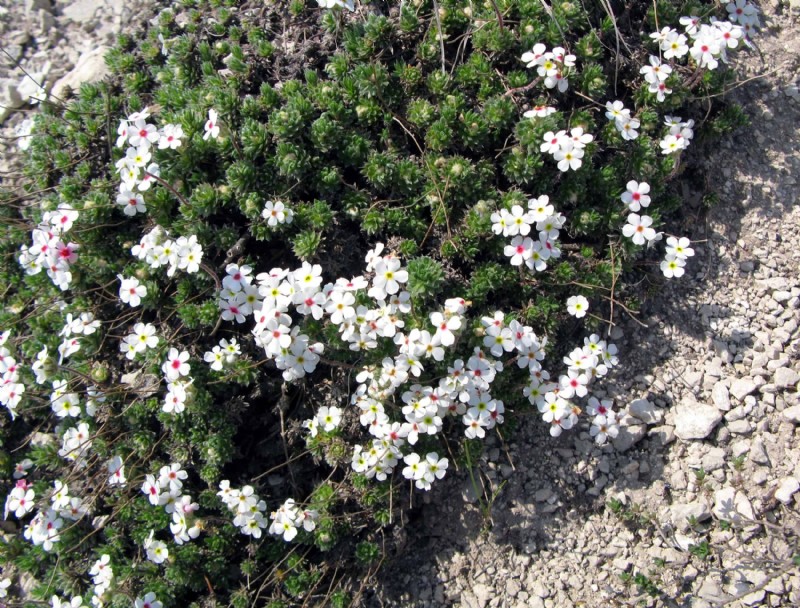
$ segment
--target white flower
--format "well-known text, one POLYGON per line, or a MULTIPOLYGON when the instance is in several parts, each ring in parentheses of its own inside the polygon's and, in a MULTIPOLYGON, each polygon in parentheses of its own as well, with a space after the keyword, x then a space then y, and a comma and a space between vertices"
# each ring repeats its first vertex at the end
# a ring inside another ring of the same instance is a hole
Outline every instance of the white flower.
POLYGON ((352 12, 355 10, 354 4, 354 0, 317 0, 318 5, 322 8, 346 8, 352 12))
POLYGON ((166 124, 163 128, 158 143, 159 149, 175 149, 181 145, 181 139, 184 135, 181 125, 166 124))
POLYGON ((117 277, 120 281, 119 295, 121 302, 128 304, 132 307, 136 307, 140 305, 142 297, 143 299, 147 294, 147 290, 146 286, 140 284, 139 280, 135 278, 126 278, 121 275, 117 275, 117 277))
POLYGON ((105 463, 109 474, 108 481, 109 485, 118 485, 123 486, 126 484, 126 480, 124 470, 124 460, 119 456, 115 456, 105 463))
POLYGON ((149 536, 145 541, 143 546, 146 551, 147 559, 157 564, 163 563, 169 556, 168 550, 166 545, 163 541, 154 540, 154 531, 151 529, 149 536))
POLYGON ((643 245, 646 241, 650 241, 656 238, 656 232, 651 226, 653 219, 645 214, 641 216, 635 213, 628 214, 627 223, 622 230, 624 236, 631 238, 634 243, 638 245, 643 245))
POLYGON ((673 254, 668 253, 660 264, 660 268, 665 277, 670 278, 677 278, 681 276, 685 273, 684 267, 685 265, 685 259, 677 257, 673 254))
POLYGON ((340 408, 333 406, 329 407, 323 406, 318 410, 316 417, 316 421, 323 431, 328 432, 335 430, 340 424, 342 415, 342 411, 340 408))
POLYGON ((269 226, 274 227, 280 224, 290 224, 293 220, 293 211, 285 206, 283 202, 279 202, 268 201, 265 205, 265 207, 261 214, 264 219, 266 219, 269 226))
POLYGON ((626 204, 631 212, 638 212, 642 207, 648 207, 651 200, 649 195, 650 187, 646 182, 639 182, 632 180, 626 184, 626 191, 621 196, 622 202, 626 204))
POLYGON ((666 253, 674 256, 679 259, 685 260, 694 255, 694 251, 691 247, 691 241, 685 237, 678 238, 674 237, 668 237, 667 240, 666 253))
POLYGON ((186 351, 179 352, 175 347, 169 349, 167 359, 161 367, 168 381, 172 382, 178 379, 182 376, 187 376, 191 370, 188 361, 191 355, 186 351))
POLYGON ((205 131, 203 137, 204 141, 210 138, 216 139, 219 135, 220 131, 220 127, 218 123, 218 115, 215 109, 209 109, 208 114, 208 119, 203 127, 205 131))
POLYGON ((569 314, 578 318, 584 317, 589 307, 589 302, 584 296, 580 295, 572 296, 567 300, 567 310, 569 314))

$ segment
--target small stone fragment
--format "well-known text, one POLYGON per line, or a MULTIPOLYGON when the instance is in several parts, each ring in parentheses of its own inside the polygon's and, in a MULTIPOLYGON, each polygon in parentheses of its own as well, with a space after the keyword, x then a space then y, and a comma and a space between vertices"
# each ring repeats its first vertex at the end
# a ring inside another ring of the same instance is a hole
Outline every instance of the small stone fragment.
POLYGON ((800 375, 793 369, 786 367, 781 367, 776 370, 774 374, 774 382, 779 389, 793 389, 800 381, 800 375))
POLYGON ((722 419, 722 413, 714 406, 697 402, 690 394, 675 408, 675 435, 682 440, 705 439, 722 419))
POLYGON ((646 399, 636 399, 629 404, 629 413, 634 417, 648 424, 659 424, 664 419, 664 414, 662 410, 646 399))
POLYGON ((670 508, 670 513, 672 522, 677 528, 683 532, 689 529, 690 525, 690 520, 693 519, 697 522, 701 522, 710 518, 711 514, 710 510, 706 504, 702 502, 693 502, 685 505, 678 504, 674 505, 670 508))
POLYGON ((741 492, 732 487, 726 487, 715 492, 715 504, 713 510, 713 514, 719 519, 729 521, 736 523, 746 523, 756 518, 751 504, 748 498, 741 492))
POLYGON ((791 407, 784 409, 782 413, 785 420, 796 424, 800 424, 800 405, 796 405, 791 407))
POLYGON ((717 408, 722 411, 728 411, 731 409, 731 405, 728 387, 721 381, 715 384, 712 390, 712 401, 717 408))
POLYGON ((800 483, 795 477, 786 477, 781 479, 775 492, 775 498, 785 504, 790 504, 792 501, 792 497, 800 488, 800 483))
POLYGON ((614 448, 620 452, 625 452, 642 439, 646 433, 646 425, 634 425, 620 426, 618 435, 613 441, 614 448))
POLYGON ((730 394, 734 396, 737 400, 742 401, 746 396, 751 394, 757 390, 757 386, 753 379, 749 377, 739 378, 732 383, 730 390, 730 394))

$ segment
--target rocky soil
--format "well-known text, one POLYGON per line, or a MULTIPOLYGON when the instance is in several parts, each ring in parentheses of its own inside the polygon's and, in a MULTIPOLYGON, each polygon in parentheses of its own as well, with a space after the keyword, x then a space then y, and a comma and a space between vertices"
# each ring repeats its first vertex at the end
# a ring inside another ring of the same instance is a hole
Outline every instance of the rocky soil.
MULTIPOLYGON (((626 318, 612 333, 622 364, 600 387, 627 412, 626 427, 612 446, 596 447, 584 427, 553 440, 537 417, 523 418, 509 443, 489 442, 476 472, 482 486, 477 492, 463 471, 424 498, 426 502, 394 539, 404 549, 389 561, 365 601, 369 606, 456 607, 534 607, 658 605, 689 606, 800 606, 800 570, 790 560, 800 552, 800 402, 797 391, 800 378, 800 214, 796 181, 800 171, 800 19, 798 2, 763 2, 766 24, 753 51, 739 54, 742 82, 730 93, 743 104, 753 124, 725 140, 707 160, 712 169, 705 192, 685 192, 696 205, 674 233, 691 235, 698 255, 689 262, 687 276, 669 283, 667 292, 654 289, 640 316, 645 326, 626 318), (699 201, 708 192, 718 192, 718 201, 708 212, 699 201), (496 496, 491 505, 477 495, 496 496)), ((122 29, 134 26, 144 3, 119 0, 5 0, 0 3, 0 35, 5 53, 0 59, 0 180, 14 168, 15 130, 36 108, 27 102, 41 84, 56 96, 105 74, 102 54, 122 29)))
POLYGON ((149 3, 139 0, 0 0, 0 142, 0 177, 7 180, 17 166, 16 159, 17 141, 24 121, 31 118, 36 110, 36 102, 30 103, 30 97, 41 98, 40 85, 56 101, 63 99, 84 82, 94 82, 103 78, 108 73, 103 57, 124 27, 132 27, 144 13, 141 8, 149 3))

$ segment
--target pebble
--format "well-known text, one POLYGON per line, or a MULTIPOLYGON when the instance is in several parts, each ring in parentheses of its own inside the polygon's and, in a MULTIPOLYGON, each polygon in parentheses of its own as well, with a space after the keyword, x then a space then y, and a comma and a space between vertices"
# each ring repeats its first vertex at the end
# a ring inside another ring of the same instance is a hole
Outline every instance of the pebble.
POLYGON ((716 407, 698 402, 690 394, 675 408, 675 435, 682 440, 704 439, 709 436, 722 418, 722 414, 716 407))
POLYGON ((725 466, 725 450, 720 447, 711 447, 702 459, 702 466, 705 471, 710 472, 721 469, 725 466))
POLYGON ((740 522, 744 519, 755 519, 755 517, 751 503, 744 493, 732 487, 726 487, 715 492, 715 501, 713 509, 713 513, 718 519, 735 522, 740 522))
POLYGON ((627 451, 645 437, 646 431, 646 426, 634 424, 618 428, 619 432, 617 436, 613 441, 613 445, 616 450, 621 453, 627 451))
POLYGON ((775 385, 780 389, 793 389, 800 381, 800 375, 794 370, 788 367, 780 367, 775 372, 773 377, 775 385))
POLYGON ((689 520, 693 518, 698 522, 705 521, 711 517, 711 512, 707 504, 703 502, 694 502, 687 504, 682 504, 672 505, 670 512, 671 521, 680 531, 685 532, 690 528, 689 520))
POLYGON ((761 437, 757 437, 752 440, 749 454, 751 461, 757 464, 769 466, 770 462, 768 454, 765 447, 763 439, 761 437))
POLYGON ((663 421, 664 413, 660 408, 658 408, 651 402, 646 399, 636 399, 629 404, 628 410, 631 415, 640 420, 648 424, 659 424, 663 421))
POLYGON ((731 433, 738 434, 747 434, 752 433, 753 427, 750 421, 745 419, 741 419, 735 421, 728 424, 728 429, 731 433))
POLYGON ((791 422, 795 424, 800 424, 800 405, 794 405, 794 406, 787 408, 783 410, 782 414, 785 420, 791 422))
POLYGON ((733 382, 730 388, 730 394, 739 401, 743 400, 746 396, 751 394, 756 391, 758 387, 753 378, 746 377, 737 379, 733 382))
POLYGON ((719 381, 714 386, 712 390, 712 401, 717 408, 722 411, 728 411, 731 409, 731 405, 728 387, 726 385, 723 381, 719 381))
POLYGON ((800 490, 800 483, 795 477, 784 477, 779 482, 775 494, 775 498, 785 504, 791 504, 793 495, 800 490))
POLYGON ((81 84, 95 82, 105 77, 110 72, 104 60, 104 56, 109 49, 104 45, 83 53, 80 57, 76 65, 72 70, 56 82, 53 88, 53 94, 58 97, 63 97, 67 89, 77 90, 81 84))

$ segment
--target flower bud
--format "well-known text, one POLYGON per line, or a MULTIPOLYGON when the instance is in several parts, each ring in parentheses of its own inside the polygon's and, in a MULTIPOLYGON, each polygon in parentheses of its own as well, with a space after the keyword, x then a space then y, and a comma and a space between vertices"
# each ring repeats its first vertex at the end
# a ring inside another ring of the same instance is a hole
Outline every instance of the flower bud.
POLYGON ((91 376, 92 380, 98 383, 103 383, 107 381, 109 376, 109 369, 107 363, 95 363, 91 371, 91 376))

